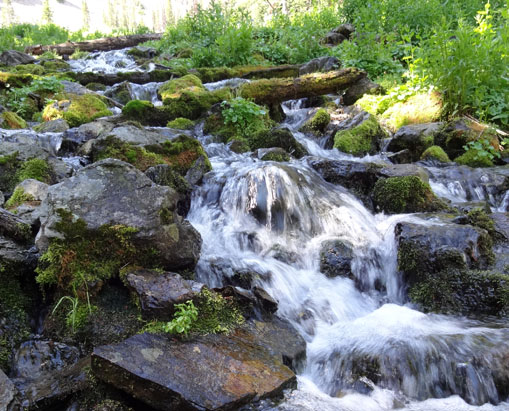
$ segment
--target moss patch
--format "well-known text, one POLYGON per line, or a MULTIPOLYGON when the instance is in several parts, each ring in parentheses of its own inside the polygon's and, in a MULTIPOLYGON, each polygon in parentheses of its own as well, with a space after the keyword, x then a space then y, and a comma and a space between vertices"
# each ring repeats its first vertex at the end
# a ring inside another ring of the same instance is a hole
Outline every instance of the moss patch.
POLYGON ((111 111, 108 110, 106 104, 97 96, 90 94, 81 95, 81 96, 69 94, 56 95, 57 101, 53 103, 49 103, 44 109, 42 114, 44 121, 55 120, 59 118, 64 118, 68 123, 70 127, 75 127, 92 121, 97 118, 112 115, 111 111))
POLYGON ((195 91, 201 90, 201 91, 205 90, 201 81, 198 77, 192 74, 189 74, 177 79, 171 80, 165 83, 158 89, 158 93, 161 97, 163 101, 168 98, 176 98, 180 96, 180 92, 184 90, 195 91))
POLYGON ((26 202, 34 200, 33 196, 25 192, 22 187, 17 187, 12 195, 9 199, 5 204, 6 209, 13 209, 26 202))
POLYGON ((264 155, 261 159, 263 161, 288 162, 291 158, 289 154, 285 152, 281 152, 277 151, 278 152, 270 152, 264 155))
POLYGON ((448 156, 443 149, 439 146, 434 145, 430 147, 425 150, 421 156, 421 160, 437 160, 441 162, 450 162, 450 160, 448 156))
POLYGON ((8 155, 4 156, 0 156, 0 190, 3 191, 10 192, 15 186, 17 184, 16 173, 21 163, 18 159, 18 152, 8 155))
POLYGON ((380 178, 376 183, 373 192, 373 199, 378 209, 388 213, 409 213, 429 211, 436 211, 448 208, 447 205, 437 198, 433 193, 429 184, 424 182, 418 176, 405 176, 401 177, 380 178))
POLYGON ((440 118, 442 110, 442 102, 438 93, 424 94, 419 94, 412 96, 404 102, 397 103, 392 106, 383 112, 382 118, 385 119, 386 125, 394 131, 405 125, 429 123, 436 121, 440 118))
POLYGON ((188 130, 193 128, 195 124, 193 121, 186 118, 179 117, 172 121, 168 122, 167 127, 172 128, 183 130, 188 130))
POLYGON ((45 74, 45 70, 43 66, 35 64, 27 64, 23 65, 19 65, 15 67, 15 71, 18 73, 27 74, 39 75, 43 75, 45 74))
POLYGON ((454 159, 457 164, 464 165, 471 167, 493 167, 494 165, 493 161, 489 157, 479 156, 477 151, 473 150, 469 150, 460 156, 454 159))
POLYGON ((198 118, 213 106, 213 105, 232 98, 230 90, 225 88, 212 91, 207 91, 199 88, 197 89, 186 89, 175 95, 165 98, 163 101, 165 108, 171 115, 171 119, 182 117, 194 120, 198 118))
POLYGON ((349 130, 342 130, 337 132, 334 139, 334 147, 343 152, 355 155, 356 156, 363 156, 367 154, 375 154, 378 148, 378 143, 380 139, 385 137, 387 135, 383 130, 374 116, 370 115, 369 117, 357 126, 349 130))
POLYGON ((16 178, 18 183, 23 181, 27 179, 34 179, 43 182, 47 184, 51 183, 53 171, 51 167, 45 159, 34 158, 26 161, 22 164, 16 174, 16 178))
POLYGON ((0 114, 0 128, 9 129, 23 129, 27 128, 27 123, 20 116, 13 112, 5 111, 0 114))
POLYGON ((319 135, 323 133, 328 125, 330 123, 331 119, 330 115, 327 110, 322 108, 320 109, 303 125, 301 130, 305 132, 310 132, 314 134, 319 135))
POLYGON ((255 134, 248 139, 249 145, 252 150, 260 148, 265 148, 280 147, 296 158, 300 158, 308 154, 307 153, 306 149, 296 140, 291 131, 285 128, 275 128, 275 129, 259 132, 255 134))

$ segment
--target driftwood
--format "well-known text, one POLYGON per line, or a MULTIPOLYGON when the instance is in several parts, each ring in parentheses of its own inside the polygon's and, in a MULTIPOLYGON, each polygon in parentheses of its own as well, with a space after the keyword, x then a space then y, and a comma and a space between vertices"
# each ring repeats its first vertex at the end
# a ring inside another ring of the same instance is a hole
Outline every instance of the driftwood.
POLYGON ((69 42, 53 45, 40 45, 30 46, 25 49, 25 52, 34 55, 40 55, 47 51, 52 51, 60 55, 71 55, 77 50, 89 52, 96 51, 103 51, 116 50, 128 47, 133 47, 144 42, 154 40, 158 40, 162 37, 162 33, 152 34, 144 34, 113 37, 101 38, 93 40, 74 42, 69 42))
POLYGON ((256 80, 242 85, 239 89, 239 93, 241 97, 248 98, 259 104, 265 104, 271 106, 287 100, 318 96, 337 92, 346 89, 355 84, 360 80, 366 77, 366 73, 356 68, 346 68, 340 70, 323 73, 315 73, 295 78, 283 78, 256 80))
POLYGON ((31 226, 26 223, 21 219, 15 215, 1 208, 0 209, 0 234, 12 239, 16 241, 24 243, 31 238, 32 234, 31 232, 32 230, 31 226))

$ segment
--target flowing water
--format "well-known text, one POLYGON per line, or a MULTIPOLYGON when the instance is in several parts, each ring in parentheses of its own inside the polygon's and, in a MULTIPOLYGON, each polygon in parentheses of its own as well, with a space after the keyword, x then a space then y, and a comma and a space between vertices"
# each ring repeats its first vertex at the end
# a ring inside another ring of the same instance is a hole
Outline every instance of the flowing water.
MULTIPOLYGON (((301 410, 386 410, 397 408, 412 410, 432 410, 508 409, 509 404, 474 406, 467 404, 500 403, 492 372, 493 364, 500 364, 509 351, 509 331, 504 324, 475 322, 467 319, 421 313, 405 302, 405 285, 398 274, 394 227, 399 221, 433 224, 410 215, 374 215, 342 187, 328 184, 308 166, 305 159, 284 163, 262 162, 248 154, 236 154, 207 136, 199 136, 211 159, 213 171, 206 175, 204 183, 194 194, 189 219, 203 237, 202 255, 197 268, 198 279, 213 286, 221 285, 225 278, 239 271, 256 273, 256 283, 268 291, 279 303, 278 314, 292 323, 307 341, 307 360, 299 377, 299 389, 288 395, 281 405, 262 404, 260 409, 301 410), (333 238, 352 244, 355 252, 352 268, 355 278, 328 278, 319 271, 319 254, 322 243, 333 238)), ((287 117, 285 124, 312 155, 330 159, 354 159, 335 150, 324 150, 322 144, 296 131, 307 115, 299 102, 287 102, 284 107, 287 117)), ((371 156, 356 161, 384 161, 381 156, 371 156)))

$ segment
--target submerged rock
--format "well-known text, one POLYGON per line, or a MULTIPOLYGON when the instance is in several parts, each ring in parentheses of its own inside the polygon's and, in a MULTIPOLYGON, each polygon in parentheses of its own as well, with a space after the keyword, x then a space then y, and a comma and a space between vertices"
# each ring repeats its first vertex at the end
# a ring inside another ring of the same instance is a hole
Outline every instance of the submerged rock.
POLYGON ((404 126, 397 131, 387 147, 387 150, 393 152, 398 152, 407 149, 411 152, 411 162, 418 161, 425 150, 432 146, 434 142, 434 136, 444 124, 440 123, 427 123, 425 124, 419 124, 404 126))
POLYGON ((352 245, 344 241, 338 240, 331 240, 333 241, 328 241, 323 244, 320 253, 320 271, 328 277, 333 277, 340 276, 355 279, 352 271, 353 249, 352 245))
POLYGON ((294 387, 296 380, 294 373, 282 363, 280 359, 260 344, 256 339, 249 341, 240 330, 231 335, 214 334, 201 337, 188 342, 182 342, 170 339, 165 335, 156 335, 146 334, 136 335, 117 345, 96 348, 92 356, 92 368, 97 377, 127 392, 136 398, 159 410, 193 409, 235 409, 256 399, 267 398, 280 395, 284 389, 294 387))

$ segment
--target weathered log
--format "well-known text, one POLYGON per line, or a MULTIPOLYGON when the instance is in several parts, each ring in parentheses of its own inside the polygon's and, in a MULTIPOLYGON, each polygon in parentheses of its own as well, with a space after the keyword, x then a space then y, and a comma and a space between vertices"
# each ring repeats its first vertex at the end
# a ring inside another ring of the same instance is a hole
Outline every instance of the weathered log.
POLYGON ((74 42, 69 41, 64 43, 53 45, 36 45, 25 48, 25 52, 35 55, 40 55, 47 51, 52 51, 60 55, 68 55, 72 54, 77 50, 90 52, 95 51, 103 51, 116 50, 128 47, 133 47, 144 42, 154 40, 158 40, 162 37, 162 33, 153 33, 151 34, 145 34, 111 37, 101 38, 93 40, 74 42))
POLYGON ((250 99, 259 104, 273 105, 287 100, 318 96, 333 93, 344 90, 353 85, 366 76, 366 72, 355 68, 347 68, 336 71, 324 73, 316 73, 303 76, 297 78, 275 79, 266 79, 253 81, 242 85, 239 89, 239 96, 250 99))
POLYGON ((138 84, 145 84, 151 82, 162 82, 174 79, 181 76, 177 73, 169 69, 167 70, 157 69, 149 72, 123 72, 107 74, 88 72, 66 72, 61 74, 83 85, 86 85, 90 83, 98 83, 109 86, 125 81, 138 84))
POLYGON ((0 208, 0 234, 12 239, 18 242, 25 243, 32 238, 32 230, 31 226, 15 215, 5 210, 0 208))

